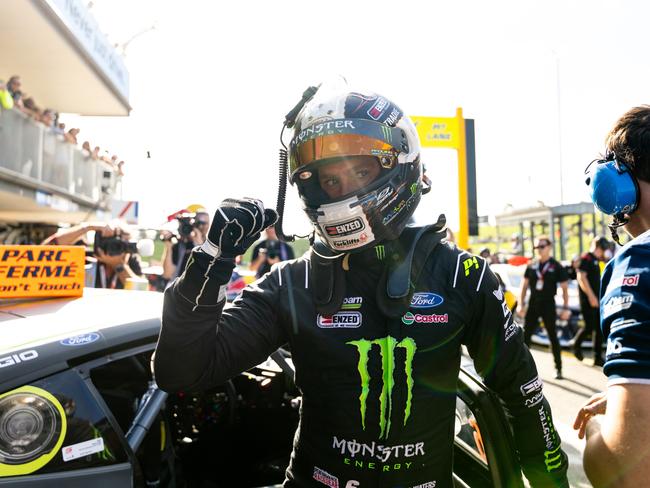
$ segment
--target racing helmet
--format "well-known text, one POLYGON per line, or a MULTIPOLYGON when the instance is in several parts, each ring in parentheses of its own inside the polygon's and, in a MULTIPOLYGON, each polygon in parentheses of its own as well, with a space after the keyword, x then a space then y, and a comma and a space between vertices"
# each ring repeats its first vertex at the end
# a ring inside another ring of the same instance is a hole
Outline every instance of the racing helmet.
POLYGON ((368 92, 344 91, 313 97, 297 115, 289 151, 290 182, 296 185, 306 213, 324 245, 333 251, 355 252, 398 237, 411 217, 423 194, 423 168, 420 162, 420 144, 415 126, 397 105, 383 96, 368 92))

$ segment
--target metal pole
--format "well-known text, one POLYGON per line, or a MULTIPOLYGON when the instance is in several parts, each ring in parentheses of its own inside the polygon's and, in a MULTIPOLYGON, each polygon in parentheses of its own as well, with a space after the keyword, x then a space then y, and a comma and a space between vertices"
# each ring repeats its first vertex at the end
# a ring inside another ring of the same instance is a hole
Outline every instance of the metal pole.
POLYGON ((553 50, 552 52, 555 58, 556 64, 556 85, 557 103, 558 135, 558 154, 560 178, 560 204, 564 205, 563 174, 562 142, 561 106, 560 75, 560 62, 558 54, 553 50))

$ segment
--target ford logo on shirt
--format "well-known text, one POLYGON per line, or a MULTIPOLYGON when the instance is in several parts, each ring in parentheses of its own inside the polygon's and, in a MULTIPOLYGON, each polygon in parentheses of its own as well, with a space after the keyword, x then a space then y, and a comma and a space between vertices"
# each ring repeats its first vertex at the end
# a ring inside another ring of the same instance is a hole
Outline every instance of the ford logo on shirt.
POLYGON ((429 308, 436 307, 444 302, 444 298, 437 294, 428 292, 419 292, 414 294, 410 303, 411 308, 429 308))
POLYGON ((86 345, 92 343, 96 341, 100 338, 100 334, 96 332, 93 332, 85 334, 69 337, 60 341, 60 344, 67 346, 79 346, 86 345))

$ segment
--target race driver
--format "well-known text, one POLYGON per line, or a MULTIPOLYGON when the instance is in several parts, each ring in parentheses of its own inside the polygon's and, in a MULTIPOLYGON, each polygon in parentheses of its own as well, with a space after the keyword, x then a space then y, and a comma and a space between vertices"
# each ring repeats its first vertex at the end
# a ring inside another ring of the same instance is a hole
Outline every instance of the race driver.
POLYGON ((496 279, 484 260, 444 242, 444 216, 436 224, 423 227, 406 226, 429 183, 423 176, 418 137, 414 125, 398 106, 378 94, 347 91, 334 93, 320 89, 298 112, 289 149, 290 181, 295 184, 318 237, 305 257, 277 264, 224 310, 225 289, 237 255, 244 253, 266 227, 276 222, 277 214, 255 199, 225 199, 217 210, 206 243, 195 249, 182 276, 165 293, 162 328, 154 360, 156 380, 165 391, 208 389, 264 361, 274 351, 288 342, 296 372, 295 381, 302 394, 300 419, 284 487, 452 487, 452 462, 456 392, 462 344, 466 346, 486 384, 498 393, 508 409, 523 471, 534 487, 567 487, 567 463, 535 365, 496 279))

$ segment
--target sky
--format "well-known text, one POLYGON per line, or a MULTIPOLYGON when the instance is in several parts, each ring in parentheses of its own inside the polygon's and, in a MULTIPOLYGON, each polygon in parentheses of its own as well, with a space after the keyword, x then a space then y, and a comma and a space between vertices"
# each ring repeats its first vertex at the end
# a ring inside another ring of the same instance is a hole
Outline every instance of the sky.
MULTIPOLYGON (((92 12, 111 41, 120 45, 155 24, 155 28, 133 39, 126 48, 125 61, 130 72, 132 113, 129 117, 84 117, 78 123, 84 135, 127 161, 123 197, 140 201, 142 224, 159 225, 174 211, 198 202, 213 211, 223 198, 249 196, 261 198, 268 207, 276 205, 278 143, 284 115, 294 106, 307 86, 344 76, 352 84, 387 96, 409 114, 452 117, 460 106, 466 118, 475 119, 479 215, 498 215, 510 204, 516 208, 588 201, 583 171, 587 163, 604 150, 604 137, 617 118, 633 106, 648 102, 650 65, 647 61, 647 20, 650 7, 644 0, 448 1, 331 0, 320 2, 290 0, 221 2, 206 0, 92 0, 92 12)), ((421 153, 434 187, 418 207, 417 218, 430 220, 445 212, 452 228, 457 229, 458 210, 455 150, 426 149, 421 153)), ((296 232, 308 229, 293 188, 289 190, 285 231, 296 232)))

